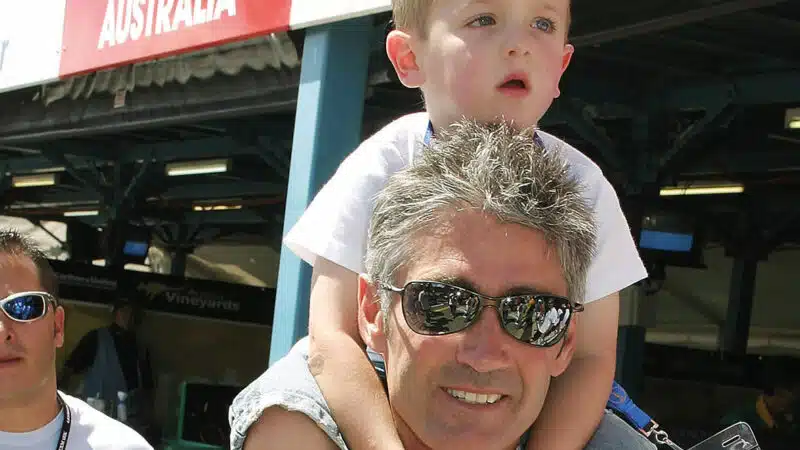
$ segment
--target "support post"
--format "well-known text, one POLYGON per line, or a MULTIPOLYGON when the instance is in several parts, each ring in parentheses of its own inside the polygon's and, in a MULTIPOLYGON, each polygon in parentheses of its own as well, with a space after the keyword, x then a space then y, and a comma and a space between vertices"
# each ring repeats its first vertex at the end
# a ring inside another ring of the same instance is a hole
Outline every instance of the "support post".
POLYGON ((617 362, 615 380, 622 385, 634 399, 642 392, 644 378, 644 356, 646 341, 645 341, 647 327, 654 325, 656 309, 652 298, 646 298, 643 287, 638 284, 629 287, 620 292, 620 325, 618 330, 617 351, 617 362))
POLYGON ((754 204, 741 210, 738 219, 733 225, 726 247, 726 255, 733 257, 734 261, 731 274, 728 303, 725 322, 719 330, 718 339, 719 348, 723 354, 736 357, 746 356, 748 343, 758 264, 760 260, 766 259, 769 249, 764 234, 758 225, 758 218, 762 217, 759 209, 754 204))
POLYGON ((185 277, 188 254, 189 252, 185 249, 180 247, 170 252, 171 260, 170 270, 170 274, 174 276, 185 277))
POLYGON ((759 261, 757 256, 750 251, 744 254, 736 256, 732 269, 726 320, 720 331, 719 342, 723 353, 739 356, 744 356, 747 351, 757 271, 759 261))
MULTIPOLYGON (((313 28, 307 30, 303 50, 299 89, 283 231, 284 236, 295 224, 322 184, 329 179, 346 155, 353 151, 360 142, 372 29, 372 17, 363 17, 313 28)), ((307 334, 311 268, 282 245, 270 353, 270 365, 284 356, 299 338, 307 334)))

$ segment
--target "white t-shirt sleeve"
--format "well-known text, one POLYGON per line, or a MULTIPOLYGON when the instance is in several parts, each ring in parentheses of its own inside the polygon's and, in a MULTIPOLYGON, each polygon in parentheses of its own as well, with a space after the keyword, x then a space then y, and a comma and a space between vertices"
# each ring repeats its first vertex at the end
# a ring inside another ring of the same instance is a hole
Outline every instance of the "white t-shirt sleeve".
POLYGON ((593 206, 597 223, 597 249, 595 257, 589 269, 585 303, 600 299, 619 291, 647 277, 647 271, 641 259, 632 236, 629 225, 622 211, 616 192, 608 180, 598 171, 595 180, 584 180, 592 184, 589 188, 589 193, 593 206))
POLYGON ((299 257, 313 266, 319 256, 357 273, 364 272, 364 257, 369 225, 376 195, 385 185, 391 175, 407 166, 413 154, 413 145, 409 147, 409 139, 424 135, 426 121, 418 127, 419 118, 411 122, 401 119, 389 125, 365 141, 343 161, 333 176, 320 190, 296 224, 291 229, 284 239, 284 244, 299 257), (418 133, 414 128, 422 128, 418 133))

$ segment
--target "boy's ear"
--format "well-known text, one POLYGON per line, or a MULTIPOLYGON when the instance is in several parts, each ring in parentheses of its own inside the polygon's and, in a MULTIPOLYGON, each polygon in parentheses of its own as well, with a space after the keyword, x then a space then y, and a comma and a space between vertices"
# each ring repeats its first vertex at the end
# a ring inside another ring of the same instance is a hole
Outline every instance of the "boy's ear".
POLYGON ((363 341, 368 347, 381 354, 385 355, 386 349, 386 339, 384 327, 384 315, 381 309, 379 293, 376 288, 364 275, 360 275, 358 282, 358 312, 359 332, 363 341))
MULTIPOLYGON (((574 46, 571 44, 566 44, 563 52, 562 56, 561 77, 567 69, 571 61, 571 59, 574 53, 574 46)), ((560 97, 560 82, 556 89, 555 98, 560 97)))
POLYGON ((392 30, 388 35, 386 41, 386 53, 394 68, 401 83, 408 88, 420 88, 424 82, 424 76, 418 62, 416 54, 411 46, 412 38, 409 34, 399 30, 392 30))

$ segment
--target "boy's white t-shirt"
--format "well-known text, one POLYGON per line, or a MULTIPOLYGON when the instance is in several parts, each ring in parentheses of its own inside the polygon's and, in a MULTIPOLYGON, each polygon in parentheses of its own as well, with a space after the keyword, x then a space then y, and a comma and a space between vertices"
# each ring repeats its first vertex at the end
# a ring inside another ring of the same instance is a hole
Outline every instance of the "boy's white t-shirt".
MULTIPOLYGON (((401 117, 380 130, 364 142, 342 162, 334 175, 323 187, 284 239, 284 244, 298 256, 313 266, 319 256, 357 273, 364 272, 364 258, 370 220, 375 198, 392 174, 407 167, 422 150, 429 123, 428 113, 420 112, 401 117)), ((545 132, 537 131, 547 149, 560 149, 576 177, 585 184, 585 196, 595 212, 598 228, 597 253, 589 269, 585 302, 591 302, 621 290, 647 277, 647 273, 637 250, 615 191, 598 166, 586 156, 565 142, 545 132)))
MULTIPOLYGON (((140 435, 132 429, 100 412, 78 398, 61 393, 62 397, 73 415, 67 442, 66 450, 153 450, 152 446, 140 435)), ((25 433, 14 433, 0 432, 0 450, 53 450, 57 448, 63 422, 63 408, 55 419, 40 429, 25 433)))

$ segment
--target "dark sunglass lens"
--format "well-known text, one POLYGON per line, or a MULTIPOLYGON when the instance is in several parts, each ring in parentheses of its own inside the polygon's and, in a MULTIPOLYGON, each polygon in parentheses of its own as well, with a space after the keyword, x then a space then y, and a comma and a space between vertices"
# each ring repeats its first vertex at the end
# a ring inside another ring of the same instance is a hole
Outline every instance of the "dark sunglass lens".
POLYGON ((506 331, 517 339, 538 347, 548 347, 557 343, 561 338, 568 324, 571 312, 567 301, 560 298, 540 296, 517 296, 504 299, 500 308, 503 325, 506 331))
POLYGON ((38 295, 27 295, 15 298, 10 301, 6 302, 3 306, 4 311, 13 319, 25 321, 29 320, 33 320, 43 316, 45 312, 46 302, 42 296, 38 295))
POLYGON ((462 330, 472 323, 478 313, 480 304, 479 299, 468 291, 456 287, 435 283, 420 283, 410 283, 406 288, 404 299, 404 312, 410 328, 417 333, 431 335, 440 335, 447 334, 462 330))

